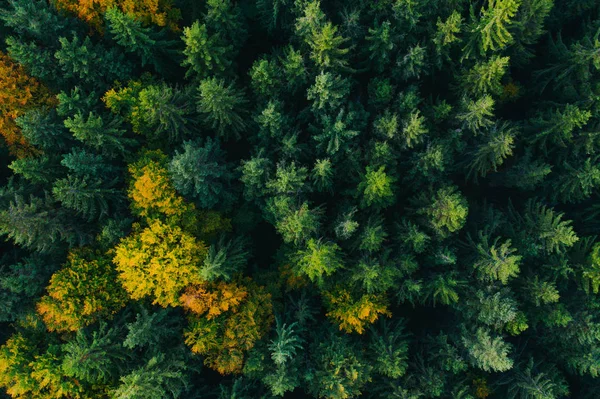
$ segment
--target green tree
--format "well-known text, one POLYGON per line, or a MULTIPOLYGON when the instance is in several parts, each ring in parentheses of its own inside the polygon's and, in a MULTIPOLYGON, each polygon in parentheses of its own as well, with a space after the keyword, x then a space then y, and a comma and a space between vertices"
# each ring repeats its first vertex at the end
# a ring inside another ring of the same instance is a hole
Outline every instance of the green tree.
POLYGON ((417 214, 425 216, 428 223, 434 231, 443 237, 446 237, 462 228, 465 224, 468 213, 468 205, 466 200, 463 195, 459 192, 455 186, 449 186, 438 189, 430 198, 422 195, 415 199, 415 203, 424 204, 417 210, 417 214))
POLYGON ((394 196, 393 185, 395 180, 392 176, 388 176, 385 172, 385 167, 383 166, 376 170, 376 169, 367 166, 366 171, 361 180, 357 188, 358 195, 361 197, 361 207, 365 207, 384 208, 393 204, 395 199, 394 196))
POLYGON ((217 78, 210 78, 202 81, 198 88, 198 94, 197 109, 203 116, 205 123, 217 132, 219 136, 226 137, 239 137, 239 134, 245 129, 246 125, 243 116, 246 113, 244 108, 247 101, 243 93, 234 87, 233 83, 227 85, 225 81, 217 78))
POLYGON ((185 44, 185 48, 182 53, 186 58, 182 61, 182 66, 188 67, 187 77, 194 76, 205 78, 215 74, 221 75, 226 74, 233 63, 233 47, 225 43, 218 34, 209 34, 206 24, 201 24, 197 21, 190 27, 183 28, 183 40, 185 44))
POLYGON ((509 370, 513 367, 514 362, 509 356, 511 349, 511 345, 503 341, 501 337, 493 337, 485 328, 478 328, 475 332, 463 336, 462 341, 469 355, 470 361, 472 365, 484 371, 494 371, 499 372, 509 370))
POLYGON ((339 269, 343 268, 341 249, 337 244, 320 240, 316 240, 311 238, 307 242, 305 247, 297 251, 292 257, 295 272, 299 275, 306 275, 311 281, 321 285, 324 283, 324 277, 330 275, 339 269))
POLYGON ((209 136, 202 146, 190 141, 183 143, 183 152, 176 152, 169 165, 169 172, 175 188, 184 195, 195 199, 202 208, 210 209, 219 204, 223 206, 231 203, 234 199, 231 187, 231 182, 233 175, 225 159, 225 153, 221 148, 218 140, 212 140, 209 136))

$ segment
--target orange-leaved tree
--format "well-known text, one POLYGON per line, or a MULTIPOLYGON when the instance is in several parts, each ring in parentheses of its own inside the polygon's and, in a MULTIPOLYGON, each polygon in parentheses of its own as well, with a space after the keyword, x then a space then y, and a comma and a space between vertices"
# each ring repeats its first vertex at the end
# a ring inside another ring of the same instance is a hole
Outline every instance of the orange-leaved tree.
POLYGON ((115 254, 113 261, 116 265, 122 285, 133 299, 140 299, 146 297, 152 297, 154 303, 164 307, 181 305, 179 299, 182 290, 189 285, 201 283, 200 272, 200 267, 208 250, 205 244, 175 225, 171 225, 156 219, 149 221, 149 226, 143 229, 139 224, 134 224, 134 233, 123 239, 115 249, 115 254))
POLYGON ((37 309, 50 331, 76 331, 101 319, 109 317, 126 305, 127 295, 117 280, 117 273, 109 258, 105 256, 86 249, 71 252, 64 267, 53 275, 47 288, 48 294, 42 298, 37 305, 37 309))
POLYGON ((240 281, 228 283, 207 283, 189 287, 181 297, 181 302, 190 313, 188 318, 189 324, 185 332, 185 341, 194 353, 203 354, 205 365, 223 374, 238 373, 242 370, 245 352, 252 348, 258 340, 266 334, 273 320, 271 296, 265 289, 252 282, 248 277, 240 281))
POLYGON ((373 323, 382 315, 392 316, 388 309, 387 299, 384 294, 363 294, 357 300, 348 290, 338 287, 330 292, 324 292, 324 300, 328 312, 326 316, 332 318, 339 324, 339 328, 349 333, 355 332, 362 334, 365 330, 366 326, 373 323))
POLYGON ((3 137, 11 153, 20 158, 33 154, 35 150, 22 135, 15 121, 20 116, 30 109, 46 105, 51 105, 55 103, 55 98, 51 96, 49 90, 36 79, 28 75, 24 67, 18 64, 5 54, 0 51, 0 133, 3 137))
POLYGON ((173 30, 179 30, 178 21, 181 17, 181 11, 173 6, 173 0, 54 0, 57 9, 66 10, 75 14, 81 19, 85 21, 98 30, 102 30, 103 22, 103 14, 107 10, 115 7, 139 20, 146 25, 153 24, 160 26, 165 26, 173 30))

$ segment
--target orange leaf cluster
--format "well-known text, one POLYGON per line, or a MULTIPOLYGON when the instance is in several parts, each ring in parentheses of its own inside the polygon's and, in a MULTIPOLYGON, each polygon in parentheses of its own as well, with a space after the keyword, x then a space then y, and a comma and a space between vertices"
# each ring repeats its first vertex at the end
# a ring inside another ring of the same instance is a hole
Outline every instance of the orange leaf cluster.
POLYGON ((73 13, 96 29, 101 31, 103 24, 103 18, 102 14, 108 9, 116 7, 125 13, 133 16, 146 25, 154 24, 168 28, 175 31, 179 30, 178 21, 181 17, 180 9, 174 8, 172 0, 55 0, 56 7, 73 13))
POLYGON ((0 52, 0 132, 7 144, 11 153, 20 158, 33 154, 35 150, 25 139, 21 134, 19 129, 14 120, 24 114, 27 110, 45 105, 52 105, 55 101, 46 87, 41 85, 38 80, 28 75, 23 66, 16 63, 4 53, 0 52))
POLYGON ((198 315, 203 315, 206 313, 205 317, 210 320, 228 311, 236 311, 240 303, 247 298, 248 294, 246 288, 234 282, 230 283, 222 282, 217 283, 208 283, 191 286, 189 286, 181 297, 180 300, 184 308, 189 311, 198 315))

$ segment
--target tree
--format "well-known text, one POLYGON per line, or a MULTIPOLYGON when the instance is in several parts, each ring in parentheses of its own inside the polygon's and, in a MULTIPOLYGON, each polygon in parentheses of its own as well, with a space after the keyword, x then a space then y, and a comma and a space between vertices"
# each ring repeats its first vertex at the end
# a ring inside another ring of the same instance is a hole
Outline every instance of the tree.
POLYGON ((481 8, 481 16, 479 20, 475 22, 471 30, 477 34, 481 49, 484 54, 489 50, 495 51, 500 50, 507 46, 513 39, 507 25, 511 25, 513 18, 517 12, 522 1, 520 0, 488 0, 487 7, 481 8))
POLYGON ((225 153, 221 148, 218 140, 213 140, 209 137, 202 146, 190 141, 183 143, 183 152, 176 152, 169 165, 169 173, 173 182, 173 186, 181 193, 197 200, 201 208, 213 208, 216 204, 226 205, 234 200, 230 187, 233 175, 225 160, 225 153))
POLYGON ((64 267, 53 275, 47 288, 48 294, 42 298, 37 305, 37 309, 50 331, 76 331, 101 319, 110 317, 126 305, 126 293, 116 280, 117 274, 108 258, 90 250, 79 250, 70 254, 64 267))
POLYGON ((321 122, 322 128, 313 128, 317 134, 313 135, 313 139, 318 142, 317 146, 329 156, 334 156, 341 150, 348 148, 351 140, 355 137, 359 135, 359 131, 352 129, 353 122, 357 119, 355 113, 341 109, 334 118, 327 115, 321 116, 321 122))
POLYGON ((187 372, 188 368, 183 360, 170 358, 163 354, 159 354, 150 358, 147 363, 128 374, 121 377, 119 386, 111 392, 111 396, 117 399, 152 399, 177 398, 188 389, 189 383, 189 376, 187 372))
POLYGON ((15 120, 20 117, 33 108, 49 105, 53 104, 49 90, 40 84, 38 80, 28 75, 23 66, 17 64, 5 54, 0 51, 0 112, 2 116, 0 119, 0 132, 13 155, 20 157, 30 155, 36 151, 22 134, 15 120))
POLYGON ((563 220, 564 213, 556 213, 553 208, 549 208, 542 203, 532 199, 527 202, 524 216, 522 222, 527 230, 532 236, 542 250, 548 253, 558 253, 563 252, 565 248, 570 247, 579 240, 571 225, 571 220, 563 220))
POLYGON ((134 233, 122 240, 115 250, 113 261, 116 267, 121 283, 132 299, 151 297, 154 303, 164 307, 171 306, 176 306, 180 304, 179 297, 182 290, 188 285, 201 282, 200 271, 200 264, 208 249, 203 242, 199 241, 176 226, 170 226, 158 220, 152 220, 146 228, 142 229, 138 226, 134 233))
POLYGON ((216 131, 218 135, 226 138, 231 136, 236 138, 245 128, 245 123, 243 117, 245 112, 244 107, 247 102, 242 92, 235 88, 233 83, 227 85, 224 80, 216 78, 211 78, 201 81, 198 91, 197 111, 202 114, 206 124, 216 131))
POLYGON ((381 315, 392 316, 387 307, 387 300, 384 294, 365 294, 356 300, 348 290, 338 287, 332 291, 324 293, 324 299, 328 312, 326 316, 335 320, 339 325, 340 330, 343 330, 348 333, 356 332, 359 334, 363 334, 367 325, 375 322, 381 315))
POLYGON ((501 237, 495 237, 490 246, 489 236, 485 235, 480 230, 479 235, 479 242, 470 241, 477 251, 477 257, 473 266, 476 270, 480 279, 485 280, 498 280, 507 285, 509 278, 517 277, 520 271, 520 262, 523 256, 515 255, 516 250, 511 247, 511 240, 507 240, 500 244, 501 237))
POLYGON ((311 238, 307 242, 305 248, 299 250, 293 255, 294 269, 297 275, 305 275, 313 282, 322 285, 324 281, 324 276, 328 276, 344 266, 341 260, 340 247, 334 243, 328 243, 321 240, 316 240, 311 238))
POLYGON ((131 208, 139 215, 145 217, 156 218, 162 215, 169 217, 181 217, 187 214, 193 213, 194 209, 193 205, 186 203, 182 197, 177 194, 168 176, 167 163, 167 157, 160 151, 147 151, 141 155, 137 161, 129 165, 129 169, 132 179, 128 191, 128 196, 132 201, 131 208))
POLYGON ((74 117, 70 117, 64 120, 64 125, 73 135, 78 140, 88 146, 97 150, 101 150, 107 154, 112 155, 116 153, 123 153, 132 144, 132 140, 124 137, 125 131, 122 127, 121 122, 118 118, 112 118, 107 122, 99 115, 90 112, 86 118, 83 114, 77 113, 74 117))
POLYGON ((504 123, 500 125, 496 125, 489 130, 483 140, 472 152, 472 158, 469 165, 469 175, 485 177, 490 170, 497 171, 498 166, 502 165, 505 159, 513 154, 514 144, 516 133, 514 129, 504 123))
POLYGON ((328 22, 323 25, 314 29, 308 38, 308 44, 311 50, 310 56, 317 65, 319 67, 323 69, 329 68, 336 69, 341 69, 346 67, 348 63, 344 56, 351 50, 342 47, 348 40, 339 35, 337 31, 337 27, 330 22, 328 22))
POLYGON ((345 97, 347 97, 350 91, 350 82, 346 79, 328 72, 322 72, 316 76, 314 84, 308 89, 307 95, 307 99, 312 101, 312 106, 314 111, 331 110, 336 110, 343 104, 345 97))
POLYGON ((62 365, 62 369, 66 375, 75 378, 80 381, 85 381, 91 384, 100 384, 112 381, 119 370, 119 363, 124 357, 121 352, 121 345, 117 341, 117 330, 113 329, 108 329, 106 325, 101 323, 99 329, 91 332, 91 334, 87 333, 83 330, 78 330, 74 338, 64 345, 64 357, 62 365))
POLYGON ((132 70, 132 65, 125 58, 122 53, 113 48, 108 49, 99 44, 93 44, 90 37, 86 37, 82 42, 77 35, 73 35, 72 41, 65 37, 61 37, 59 40, 61 47, 55 52, 54 56, 64 74, 65 79, 79 80, 89 87, 103 89, 114 81, 120 79, 126 79, 131 76, 132 70))
POLYGON ((405 327, 402 319, 389 325, 386 319, 382 319, 379 328, 371 327, 370 331, 371 337, 370 349, 375 358, 375 364, 374 371, 383 376, 395 379, 404 375, 408 368, 408 350, 409 346, 407 334, 404 333, 405 327))
POLYGON ((428 223, 435 232, 443 237, 445 237, 461 229, 465 224, 468 213, 468 205, 463 195, 459 192, 455 186, 447 186, 439 189, 428 198, 422 195, 417 198, 414 202, 424 204, 417 210, 417 214, 425 216, 428 223))
POLYGON ((365 207, 384 208, 393 204, 395 199, 393 189, 393 185, 395 180, 392 176, 388 176, 385 172, 385 167, 382 166, 376 170, 367 165, 366 172, 362 177, 362 179, 357 188, 358 195, 361 197, 361 207, 365 207))
POLYGON ((112 8, 117 7, 124 13, 130 15, 140 21, 147 25, 151 23, 161 26, 166 26, 173 30, 178 30, 178 21, 181 17, 181 13, 179 9, 172 7, 172 1, 143 0, 136 2, 129 2, 125 0, 100 0, 89 3, 84 3, 74 0, 56 0, 56 7, 60 10, 65 10, 77 15, 81 19, 87 22, 97 30, 102 30, 102 14, 112 8))
POLYGON ((190 347, 192 352, 204 355, 204 364, 222 374, 238 373, 242 370, 245 352, 251 349, 260 338, 264 336, 273 320, 271 298, 264 288, 257 285, 249 279, 245 279, 238 284, 232 283, 222 283, 212 286, 192 288, 182 297, 182 301, 189 299, 193 300, 188 308, 192 312, 188 318, 189 324, 185 332, 185 341, 190 347))
POLYGON ((232 279, 234 275, 241 271, 245 267, 248 260, 249 254, 246 250, 243 238, 237 237, 227 242, 223 235, 218 242, 211 244, 201 267, 200 274, 203 279, 207 281, 213 281, 217 279, 221 279, 228 281, 232 279))
POLYGON ((483 328, 479 328, 473 333, 463 337, 463 343, 469 355, 471 364, 476 367, 484 371, 494 371, 499 372, 509 370, 513 367, 513 361, 509 356, 511 349, 510 345, 503 341, 501 337, 493 337, 483 328))
POLYGON ((158 84, 148 84, 137 81, 133 81, 127 86, 117 90, 113 88, 104 95, 103 100, 110 109, 115 113, 123 115, 132 125, 134 132, 145 136, 154 141, 162 143, 166 140, 170 142, 179 142, 186 136, 190 136, 197 124, 195 109, 191 88, 180 89, 169 86, 164 83, 158 84))
POLYGON ((10 201, 6 209, 0 210, 0 234, 8 236, 17 244, 41 252, 49 252, 55 250, 63 241, 72 245, 81 245, 89 241, 89 234, 85 226, 68 216, 60 209, 56 209, 54 200, 48 195, 43 198, 32 196, 28 200, 16 193, 14 199, 10 201))
POLYGON ((486 62, 480 62, 476 64, 464 74, 461 80, 463 89, 472 96, 482 96, 487 94, 500 95, 503 89, 501 84, 501 80, 506 72, 510 58, 508 57, 493 56, 486 62))
POLYGON ((332 332, 327 332, 318 336, 313 344, 313 360, 315 365, 307 386, 309 393, 315 396, 334 399, 344 399, 358 396, 370 378, 372 368, 363 357, 357 346, 352 343, 347 335, 339 335, 332 332))
POLYGON ((217 34, 209 34, 206 24, 201 24, 197 21, 190 27, 183 28, 183 39, 185 46, 183 53, 186 57, 181 65, 189 68, 186 77, 195 76, 203 78, 207 78, 214 75, 226 75, 233 64, 233 47, 225 43, 221 37, 217 34))
POLYGON ((406 146, 411 149, 415 144, 419 143, 423 139, 422 135, 427 134, 428 130, 424 125, 425 121, 424 117, 420 115, 418 110, 415 112, 411 113, 408 120, 405 121, 403 128, 401 133, 405 141, 406 146))
POLYGON ((110 8, 105 12, 104 17, 107 23, 109 32, 116 42, 128 52, 134 53, 140 57, 143 67, 147 64, 152 64, 156 71, 163 72, 165 71, 161 56, 169 52, 175 43, 166 39, 166 35, 164 31, 156 32, 148 27, 144 27, 141 21, 135 18, 133 15, 122 12, 117 8, 110 8))
POLYGON ((100 180, 94 180, 84 177, 76 177, 72 175, 67 175, 67 178, 56 180, 53 187, 53 196, 65 207, 75 211, 84 218, 90 220, 98 218, 103 218, 109 214, 109 204, 113 204, 118 203, 121 199, 121 194, 118 190, 114 188, 114 181, 107 184, 100 180))
POLYGON ((472 100, 464 99, 462 105, 463 111, 457 115, 457 119, 463 122, 463 126, 475 132, 476 132, 483 127, 488 127, 494 124, 490 118, 493 114, 495 102, 491 96, 486 95, 474 101, 472 100))

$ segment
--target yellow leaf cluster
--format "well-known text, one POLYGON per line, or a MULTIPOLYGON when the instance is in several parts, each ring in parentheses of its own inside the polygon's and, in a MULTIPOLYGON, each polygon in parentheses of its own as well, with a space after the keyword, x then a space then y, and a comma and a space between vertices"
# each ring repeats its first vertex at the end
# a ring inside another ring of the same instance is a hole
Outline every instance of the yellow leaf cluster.
POLYGON ((85 392, 79 381, 64 375, 61 367, 62 359, 59 345, 50 345, 44 353, 40 348, 41 344, 20 333, 15 333, 0 349, 0 388, 5 388, 7 394, 14 398, 34 398, 55 399, 84 398, 99 397, 89 392, 85 392))
POLYGON ((65 10, 73 13, 96 29, 101 31, 103 26, 103 18, 102 14, 107 10, 111 8, 117 7, 125 13, 133 16, 146 25, 153 24, 167 27, 175 31, 179 30, 178 21, 181 17, 180 9, 174 8, 172 0, 55 0, 54 3, 58 9, 65 10))
POLYGON ((150 220, 147 228, 139 230, 139 225, 134 226, 138 231, 122 240, 116 248, 113 260, 117 267, 120 281, 132 299, 139 299, 149 296, 154 298, 154 303, 164 307, 180 305, 179 298, 183 289, 189 285, 202 283, 199 272, 201 263, 207 252, 207 248, 205 244, 183 230, 179 227, 167 224, 159 220, 150 220))
POLYGON ((273 320, 271 297, 264 288, 257 285, 249 279, 245 279, 242 283, 228 284, 215 284, 214 289, 224 291, 217 294, 217 298, 222 298, 226 304, 227 310, 223 306, 216 304, 212 307, 217 309, 218 316, 211 315, 207 309, 202 314, 190 313, 189 320, 189 325, 185 333, 185 341, 192 351, 203 355, 205 365, 223 374, 237 373, 241 372, 244 359, 244 353, 253 347, 256 342, 267 332, 273 320), (244 298, 240 298, 242 291, 244 298))
POLYGON ((222 282, 216 283, 206 283, 187 287, 180 300, 184 308, 189 311, 198 315, 203 315, 210 320, 228 311, 236 311, 239 305, 248 295, 246 288, 234 282, 230 283, 222 282))
POLYGON ((46 105, 53 105, 55 102, 55 98, 51 96, 49 91, 46 87, 41 85, 36 79, 28 75, 23 67, 15 62, 5 54, 0 51, 0 132, 7 144, 11 153, 20 158, 34 154, 35 150, 26 140, 21 134, 19 129, 14 120, 22 115, 29 109, 46 105))
POLYGON ((127 298, 126 293, 116 280, 116 272, 110 260, 86 250, 80 250, 69 254, 67 262, 64 267, 53 275, 47 288, 48 295, 44 296, 37 305, 37 310, 50 331, 75 331, 88 325, 102 318, 106 318, 115 313, 125 305, 127 298))
POLYGON ((348 290, 339 288, 331 292, 324 292, 324 298, 329 312, 325 315, 335 320, 339 325, 340 329, 350 333, 355 332, 362 334, 365 330, 366 326, 373 323, 378 319, 380 315, 385 315, 391 318, 391 314, 387 308, 388 304, 387 300, 384 295, 364 294, 357 301, 348 290))
POLYGON ((156 151, 148 151, 136 162, 128 166, 132 178, 128 192, 129 197, 132 201, 132 209, 141 216, 150 217, 157 217, 161 215, 170 216, 181 216, 194 210, 193 204, 187 204, 183 198, 179 196, 169 179, 166 166, 167 158, 165 154, 158 150, 156 151))

